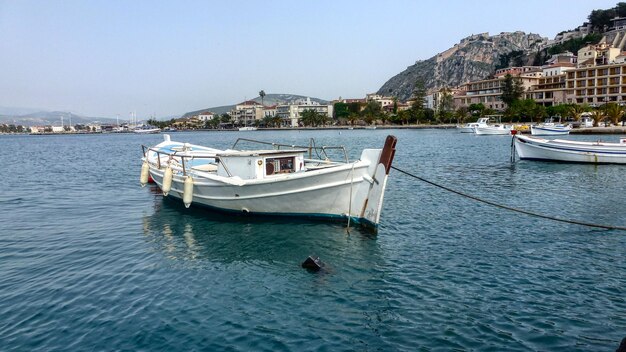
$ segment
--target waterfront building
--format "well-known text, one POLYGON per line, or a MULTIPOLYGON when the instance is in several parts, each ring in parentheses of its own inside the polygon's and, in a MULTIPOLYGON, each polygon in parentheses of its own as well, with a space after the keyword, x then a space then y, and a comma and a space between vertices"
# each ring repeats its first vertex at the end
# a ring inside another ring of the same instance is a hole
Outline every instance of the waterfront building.
POLYGON ((566 99, 567 103, 588 104, 592 106, 596 106, 610 102, 616 102, 622 104, 626 101, 626 63, 622 62, 620 63, 615 63, 577 68, 567 72, 566 81, 566 99))
MULTIPOLYGON (((487 108, 495 110, 502 110, 506 108, 506 104, 501 100, 502 90, 506 74, 505 71, 501 71, 499 76, 492 78, 467 83, 462 86, 454 96, 454 105, 456 109, 462 106, 469 107, 469 105, 481 103, 487 108)), ((529 92, 533 86, 536 86, 542 76, 541 68, 537 67, 532 70, 527 70, 523 68, 511 68, 511 72, 522 72, 516 78, 520 80, 525 92, 529 92)))
POLYGON ((393 106, 394 99, 393 97, 389 97, 374 93, 370 93, 372 94, 366 94, 366 102, 373 101, 375 101, 379 103, 383 109, 388 106, 393 106))
POLYGON ((525 93, 524 98, 528 99, 532 99, 538 104, 545 106, 549 106, 563 104, 567 102, 566 95, 566 72, 576 68, 575 64, 570 62, 558 62, 542 67, 542 77, 539 78, 536 85, 531 86, 529 90, 525 93))
POLYGON ((585 46, 578 51, 578 67, 567 71, 565 80, 566 86, 566 103, 587 104, 593 106, 597 106, 610 102, 614 102, 622 104, 626 101, 626 56, 620 50, 620 49, 606 43, 606 41, 602 41, 598 44, 585 46))
POLYGON ((299 120, 303 111, 308 110, 314 110, 319 114, 328 116, 331 119, 333 115, 333 104, 323 105, 308 98, 305 100, 300 100, 290 104, 277 105, 275 114, 281 118, 281 125, 287 127, 299 127, 299 120))
POLYGON ((255 121, 263 119, 263 105, 255 101, 249 100, 238 104, 232 109, 230 113, 233 123, 240 125, 247 126, 255 125, 255 121))
POLYGON ((263 109, 263 118, 272 118, 276 116, 277 112, 277 105, 274 105, 270 106, 264 106, 263 109))
POLYGON ((199 113, 197 116, 198 120, 204 122, 213 120, 214 117, 215 119, 216 114, 210 111, 206 111, 199 113))

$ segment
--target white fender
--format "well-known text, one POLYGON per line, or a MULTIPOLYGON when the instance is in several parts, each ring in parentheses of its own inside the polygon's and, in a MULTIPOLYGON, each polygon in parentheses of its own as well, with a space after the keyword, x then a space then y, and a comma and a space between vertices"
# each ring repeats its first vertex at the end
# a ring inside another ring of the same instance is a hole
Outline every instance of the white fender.
POLYGON ((184 182, 183 195, 183 202, 186 208, 188 208, 191 204, 193 197, 193 179, 192 177, 188 175, 185 180, 184 182))
POLYGON ((141 187, 143 187, 147 184, 148 180, 149 172, 149 165, 147 161, 144 161, 141 168, 140 181, 141 187))
POLYGON ((172 168, 168 165, 164 173, 162 185, 163 196, 167 196, 171 189, 173 174, 172 168))

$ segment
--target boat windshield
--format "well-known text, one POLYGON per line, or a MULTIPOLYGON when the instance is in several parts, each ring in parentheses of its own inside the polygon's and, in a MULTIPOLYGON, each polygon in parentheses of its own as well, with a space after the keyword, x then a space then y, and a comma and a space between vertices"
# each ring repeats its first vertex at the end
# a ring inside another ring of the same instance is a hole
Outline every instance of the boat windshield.
POLYGON ((269 142, 262 141, 244 138, 238 138, 231 148, 235 150, 255 149, 259 147, 259 145, 266 146, 270 146, 276 150, 303 149, 307 150, 308 159, 327 160, 332 161, 349 163, 348 155, 344 146, 317 146, 313 137, 309 141, 309 145, 305 146, 299 145, 293 145, 269 142))

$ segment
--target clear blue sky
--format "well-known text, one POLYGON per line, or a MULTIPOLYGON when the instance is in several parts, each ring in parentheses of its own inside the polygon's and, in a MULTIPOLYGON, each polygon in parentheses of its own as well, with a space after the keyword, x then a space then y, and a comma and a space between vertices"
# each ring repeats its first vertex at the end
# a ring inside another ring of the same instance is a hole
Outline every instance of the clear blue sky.
POLYGON ((94 117, 127 117, 132 110, 141 118, 154 114, 159 118, 208 107, 233 104, 256 96, 262 88, 267 93, 291 93, 327 99, 341 97, 363 97, 366 93, 375 91, 388 79, 419 59, 426 59, 452 46, 465 36, 482 32, 496 33, 520 30, 552 38, 561 30, 572 29, 584 22, 592 9, 613 7, 618 1, 551 0, 499 1, 478 0, 396 1, 133 1, 114 0, 88 1, 0 0, 0 106, 37 108, 66 111, 94 117))

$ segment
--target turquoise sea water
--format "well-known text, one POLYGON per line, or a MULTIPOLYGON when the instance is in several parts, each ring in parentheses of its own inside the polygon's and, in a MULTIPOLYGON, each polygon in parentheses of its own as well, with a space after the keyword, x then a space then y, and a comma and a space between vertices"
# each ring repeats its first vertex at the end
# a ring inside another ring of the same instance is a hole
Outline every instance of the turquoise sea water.
MULTIPOLYGON (((348 233, 344 224, 273 218, 263 221, 253 218, 225 216, 183 206, 161 196, 154 187, 139 188, 141 144, 154 145, 163 137, 119 134, 79 136, 0 136, 0 225, 0 350, 54 351, 59 350, 226 350, 415 351, 484 350, 531 351, 536 350, 613 351, 626 334, 626 233, 563 224, 512 213, 458 197, 392 171, 385 198, 379 233, 376 237, 353 229, 348 233), (299 267, 308 255, 318 255, 327 266, 316 274, 299 267)), ((395 166, 480 197, 538 212, 589 222, 626 226, 626 166, 558 164, 525 161, 510 163, 510 137, 472 135, 440 130, 377 130, 341 131, 219 132, 174 133, 172 139, 222 148, 230 147, 238 136, 305 145, 314 136, 319 145, 345 144, 355 159, 363 147, 381 147, 388 132, 398 136, 395 166)), ((599 136, 570 136, 574 139, 598 140, 599 136)))

